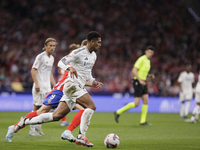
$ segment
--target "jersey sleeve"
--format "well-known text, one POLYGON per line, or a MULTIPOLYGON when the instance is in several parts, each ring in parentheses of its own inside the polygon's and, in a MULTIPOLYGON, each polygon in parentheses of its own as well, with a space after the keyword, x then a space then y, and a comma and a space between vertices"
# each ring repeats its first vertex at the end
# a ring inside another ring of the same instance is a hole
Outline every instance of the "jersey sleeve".
POLYGON ((134 67, 138 68, 139 69, 141 67, 142 63, 142 57, 139 57, 136 61, 134 65, 134 67))
POLYGON ((42 63, 42 55, 37 55, 33 64, 32 68, 38 69, 42 63))
POLYGON ((77 55, 79 54, 74 54, 74 51, 72 52, 68 55, 63 57, 58 63, 58 67, 59 67, 64 70, 68 70, 66 69, 69 68, 71 66, 70 63, 71 62, 75 61, 77 59, 77 55))

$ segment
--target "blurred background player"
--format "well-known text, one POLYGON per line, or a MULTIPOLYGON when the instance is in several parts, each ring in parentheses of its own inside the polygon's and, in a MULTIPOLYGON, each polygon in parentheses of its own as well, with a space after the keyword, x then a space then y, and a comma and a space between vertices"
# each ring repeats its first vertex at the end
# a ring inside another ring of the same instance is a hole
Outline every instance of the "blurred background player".
MULTIPOLYGON (((70 53, 74 50, 81 47, 80 46, 79 44, 74 44, 74 43, 70 45, 69 48, 69 53, 70 53)), ((64 73, 65 75, 65 70, 64 70, 60 68, 58 68, 59 77, 58 81, 60 81, 63 77, 64 73)), ((60 124, 62 126, 68 126, 69 124, 66 119, 66 116, 62 118, 60 124)))
MULTIPOLYGON (((55 50, 57 44, 56 39, 52 38, 47 38, 44 44, 44 48, 42 49, 45 51, 37 55, 32 67, 31 71, 31 75, 33 79, 34 83, 33 82, 32 92, 34 108, 33 111, 35 111, 39 109, 41 107, 44 100, 47 95, 51 90, 51 83, 54 87, 56 84, 56 83, 52 73, 52 69, 54 61, 54 56, 53 58, 52 54, 55 50)), ((41 125, 31 125, 29 135, 34 136, 40 136, 45 134, 42 131, 41 125)))
POLYGON ((197 104, 193 110, 192 114, 191 119, 185 121, 188 122, 194 123, 198 122, 199 115, 200 111, 200 73, 199 71, 197 86, 196 84, 195 93, 195 100, 197 104))
POLYGON ((191 65, 187 63, 185 66, 185 71, 181 72, 178 78, 178 82, 180 86, 180 89, 179 98, 181 102, 180 111, 180 118, 183 119, 187 118, 189 111, 190 106, 190 102, 193 96, 193 87, 194 79, 194 75, 191 71, 191 65), (185 108, 184 110, 184 102, 187 101, 185 108))
POLYGON ((148 73, 150 70, 151 66, 150 59, 154 54, 155 48, 152 46, 148 46, 145 51, 145 55, 142 56, 137 59, 132 70, 133 76, 134 74, 133 84, 135 92, 134 93, 134 98, 135 102, 131 102, 129 103, 125 106, 118 110, 114 112, 115 120, 118 123, 119 116, 124 112, 132 108, 139 106, 141 98, 142 98, 143 102, 141 116, 140 125, 150 125, 152 124, 147 123, 146 119, 147 115, 148 105, 148 91, 146 81, 147 76, 151 78, 155 78, 153 74, 148 74, 148 73))

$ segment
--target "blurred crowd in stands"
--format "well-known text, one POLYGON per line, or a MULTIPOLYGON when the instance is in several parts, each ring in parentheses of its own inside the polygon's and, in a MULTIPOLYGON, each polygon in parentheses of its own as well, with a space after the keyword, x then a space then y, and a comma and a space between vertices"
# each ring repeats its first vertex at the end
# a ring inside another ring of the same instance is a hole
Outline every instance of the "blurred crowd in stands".
MULTIPOLYGON (((68 54, 68 46, 73 43, 79 44, 85 39, 88 32, 94 30, 98 31, 102 37, 102 46, 97 55, 97 60, 93 70, 93 76, 99 81, 104 82, 104 88, 98 92, 134 92, 132 84, 132 75, 131 71, 136 59, 144 53, 145 48, 149 45, 153 45, 156 49, 155 54, 151 60, 152 64, 151 73, 154 73, 156 78, 148 82, 150 96, 177 96, 179 91, 177 80, 179 74, 184 68, 184 64, 188 62, 192 64, 192 72, 195 73, 196 79, 200 68, 200 26, 188 11, 187 7, 179 0, 166 0, 162 1, 158 0, 88 0, 84 1, 76 0, 71 1, 63 0, 50 1, 48 0, 0 0, 0 7, 0 91, 12 91, 12 82, 21 83, 24 89, 31 89, 33 83, 30 72, 35 56, 42 51, 44 41, 49 37, 53 37, 57 39, 58 43, 56 50, 53 54, 55 58, 53 72, 56 79, 58 78, 57 63, 64 55, 68 54)), ((91 88, 87 90, 92 92, 97 91, 91 88)))

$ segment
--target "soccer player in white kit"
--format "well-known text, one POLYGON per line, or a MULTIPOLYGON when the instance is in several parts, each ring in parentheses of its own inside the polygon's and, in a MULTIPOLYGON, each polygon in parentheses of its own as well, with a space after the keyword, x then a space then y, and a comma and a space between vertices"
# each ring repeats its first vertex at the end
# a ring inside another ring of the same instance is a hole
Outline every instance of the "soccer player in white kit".
POLYGON ((185 71, 181 72, 178 78, 178 83, 180 83, 180 89, 179 98, 181 102, 180 111, 180 118, 183 119, 187 118, 188 112, 189 114, 190 102, 193 96, 193 87, 194 79, 194 75, 191 71, 191 66, 190 64, 186 64, 185 69, 185 71), (185 112, 184 109, 184 102, 187 101, 185 109, 185 112))
MULTIPOLYGON (((57 44, 56 39, 52 38, 47 38, 44 44, 43 52, 37 55, 34 62, 31 70, 31 74, 34 82, 33 84, 32 91, 33 101, 34 107, 33 111, 37 110, 41 107, 44 100, 47 95, 51 90, 51 83, 53 87, 57 84, 56 83, 51 71, 52 71, 53 64, 54 62, 54 58, 52 55, 52 54, 55 50, 57 44)), ((42 131, 41 124, 39 125, 31 125, 29 135, 36 136, 40 136, 45 134, 42 131)))
POLYGON ((33 118, 28 118, 22 117, 19 122, 17 126, 16 125, 13 132, 18 132, 19 128, 25 125, 36 124, 40 124, 53 121, 58 121, 71 111, 74 107, 76 103, 77 103, 86 108, 81 117, 80 132, 77 139, 70 133, 70 135, 65 135, 68 133, 64 132, 61 134, 71 138, 69 141, 73 142, 77 142, 85 146, 89 147, 93 147, 93 144, 85 140, 86 132, 90 123, 90 120, 93 114, 96 109, 96 107, 91 97, 88 93, 84 87, 86 81, 89 81, 93 87, 101 87, 104 85, 100 82, 96 81, 92 76, 91 71, 95 63, 96 59, 96 53, 99 49, 101 45, 101 37, 99 33, 95 31, 90 31, 87 36, 87 45, 75 50, 68 55, 64 57, 59 61, 58 66, 59 67, 65 70, 69 70, 69 74, 64 86, 63 91, 63 95, 55 112, 51 113, 45 113, 33 118))
POLYGON ((188 122, 194 123, 198 122, 199 115, 200 111, 200 73, 199 71, 197 86, 196 84, 195 93, 195 100, 197 104, 193 110, 191 119, 190 119, 186 122, 190 121, 188 122))
MULTIPOLYGON (((62 126, 68 126, 71 124, 67 122, 67 116, 65 116, 61 119, 60 124, 62 126)), ((69 45, 69 52, 71 52, 71 51, 81 47, 81 45, 73 43, 74 44, 69 45)), ((58 80, 59 81, 62 79, 65 73, 65 70, 64 70, 60 68, 58 68, 59 77, 58 80)), ((87 44, 83 45, 84 46, 87 44)))

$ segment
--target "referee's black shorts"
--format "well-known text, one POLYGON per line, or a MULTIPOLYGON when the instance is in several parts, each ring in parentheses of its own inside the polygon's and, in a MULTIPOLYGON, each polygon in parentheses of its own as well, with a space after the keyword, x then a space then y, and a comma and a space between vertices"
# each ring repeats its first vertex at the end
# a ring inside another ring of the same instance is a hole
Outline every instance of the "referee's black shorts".
POLYGON ((143 86, 144 85, 141 85, 137 79, 133 79, 134 94, 134 97, 142 97, 142 95, 147 94, 148 94, 147 84, 143 86))

